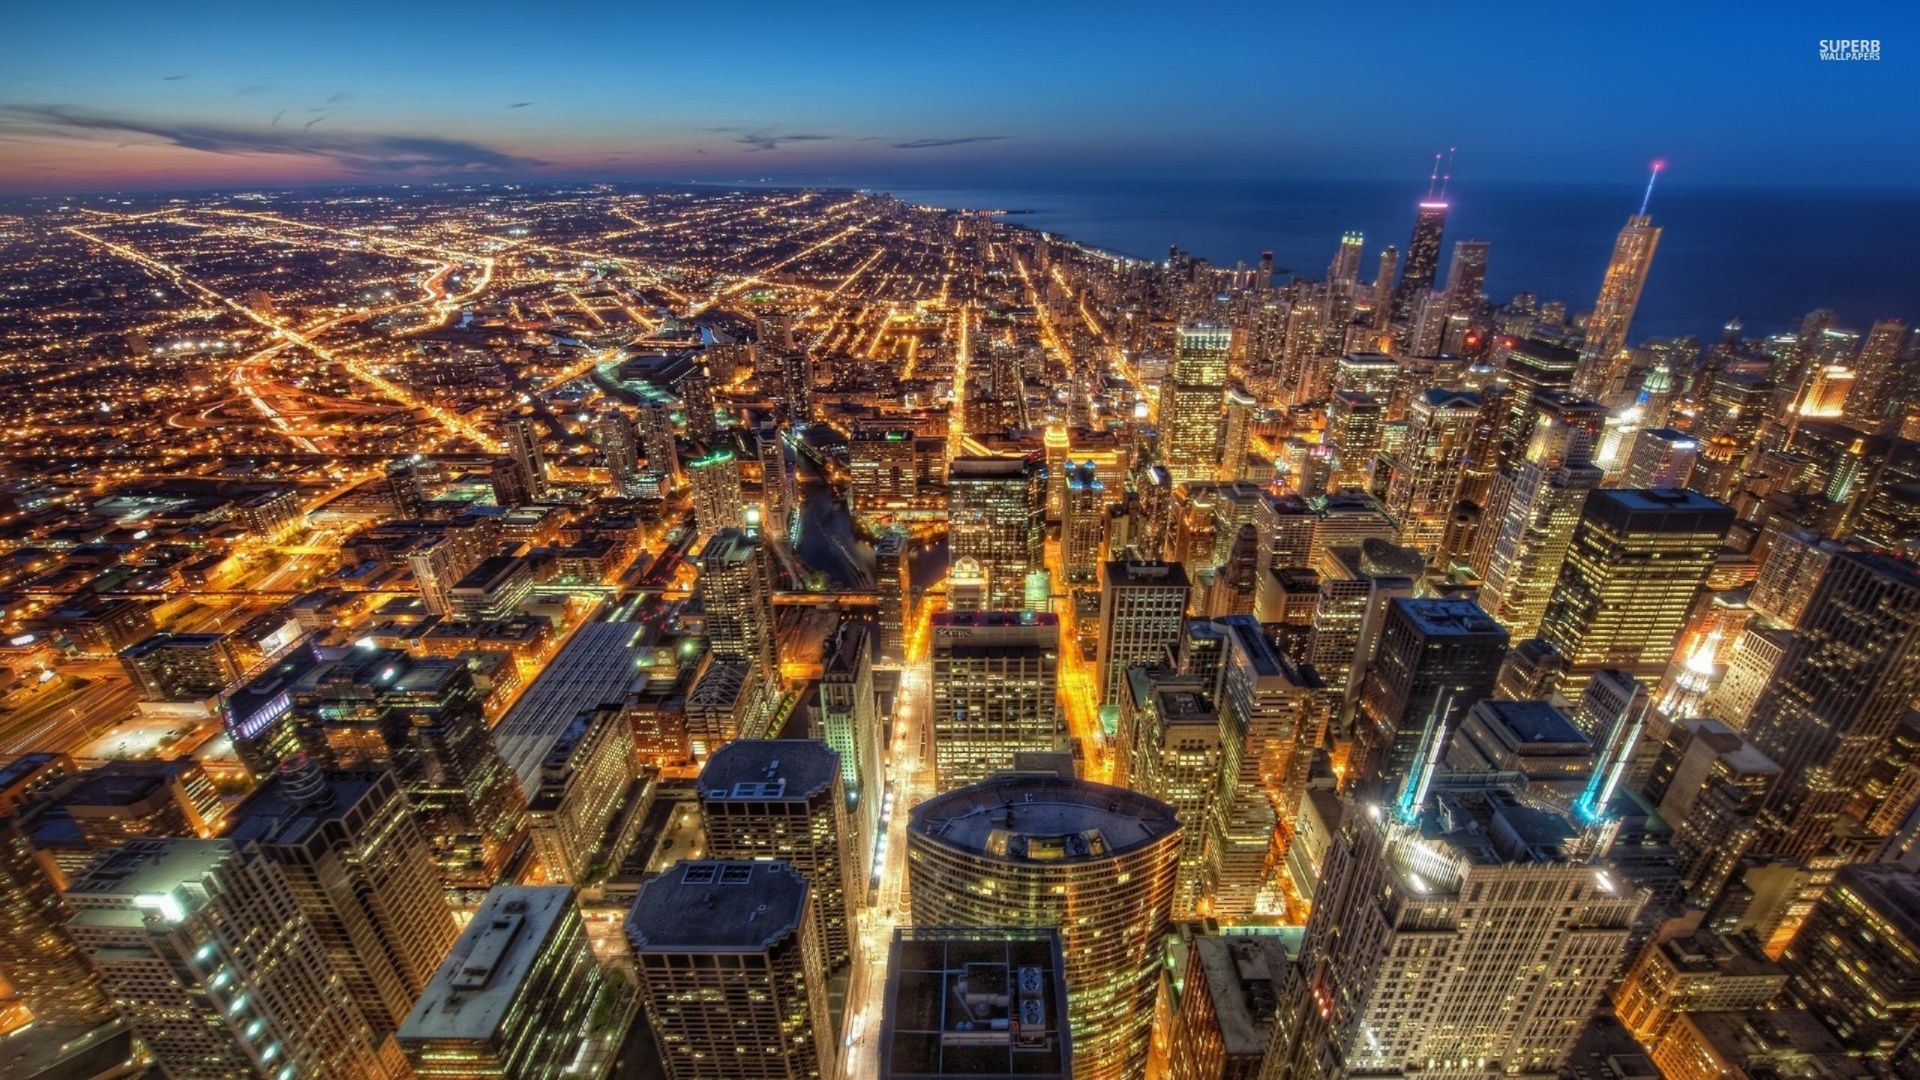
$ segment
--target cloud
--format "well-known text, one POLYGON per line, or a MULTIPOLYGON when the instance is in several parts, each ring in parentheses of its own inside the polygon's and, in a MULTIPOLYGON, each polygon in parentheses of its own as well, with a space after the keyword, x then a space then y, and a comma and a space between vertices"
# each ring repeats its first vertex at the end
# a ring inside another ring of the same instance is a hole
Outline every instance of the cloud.
POLYGON ((892 148, 906 150, 936 148, 991 141, 997 141, 1010 138, 1004 135, 987 135, 945 138, 924 138, 890 144, 892 148))
POLYGON ((839 136, 823 134, 779 134, 756 128, 752 129, 736 127, 713 127, 700 130, 718 133, 740 133, 733 141, 748 147, 747 153, 777 150, 783 144, 789 142, 832 140, 839 136))
POLYGON ((324 103, 329 105, 343 103, 351 99, 352 95, 343 91, 338 91, 330 95, 324 103))
POLYGON ((92 138, 142 135, 180 148, 221 155, 275 155, 323 161, 366 175, 396 175, 519 171, 550 164, 544 160, 514 155, 473 142, 443 137, 400 134, 368 134, 282 129, 243 129, 216 125, 170 124, 81 112, 56 106, 0 104, 0 127, 47 137, 92 138))
POLYGON ((178 74, 161 77, 161 81, 176 81, 188 78, 189 76, 185 74, 178 74))
POLYGON ((510 110, 518 109, 530 106, 535 103, 531 101, 523 101, 509 104, 505 107, 510 110))
POLYGON ((284 116, 286 109, 283 108, 277 112, 270 121, 269 127, 277 125, 278 121, 284 116))

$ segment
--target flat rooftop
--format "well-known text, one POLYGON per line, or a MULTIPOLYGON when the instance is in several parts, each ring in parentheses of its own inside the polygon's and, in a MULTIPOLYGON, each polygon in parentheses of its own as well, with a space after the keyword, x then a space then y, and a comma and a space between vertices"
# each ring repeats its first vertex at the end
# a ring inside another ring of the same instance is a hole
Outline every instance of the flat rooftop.
POLYGON ((326 793, 326 798, 303 800, 288 792, 282 775, 272 776, 229 815, 225 836, 240 844, 254 841, 270 845, 300 845, 328 821, 337 819, 346 814, 380 782, 383 771, 364 771, 324 771, 318 774, 326 793))
POLYGON ((627 917, 626 933, 635 952, 763 952, 798 929, 804 913, 809 885, 789 863, 772 861, 680 861, 642 884, 627 917))
POLYGON ((964 1076, 980 1080, 1070 1076, 1071 1045, 1061 951, 1057 932, 1051 929, 965 929, 917 928, 896 930, 891 947, 879 1047, 880 1078, 887 1080, 964 1076))
POLYGON ((974 855, 1018 861, 1084 861, 1115 856, 1160 839, 1180 827, 1172 807, 1134 791, 1083 780, 1032 775, 998 777, 932 797, 911 811, 909 831, 923 838, 974 855))
POLYGON ((594 711, 602 704, 622 705, 628 693, 643 690, 648 678, 646 663, 650 656, 650 630, 644 623, 588 623, 580 626, 494 730, 495 743, 529 799, 540 788, 542 765, 554 744, 579 714, 594 711))
POLYGON ((1239 1057, 1252 1057, 1264 1054, 1270 1039, 1280 991, 1287 977, 1288 962, 1283 941, 1275 935, 1207 935, 1194 938, 1191 946, 1202 969, 1227 1054, 1239 1057))
POLYGON ((572 886, 497 886, 489 892, 396 1034, 400 1040, 488 1040, 501 1030, 523 983, 534 968, 559 923, 572 910, 572 886))
POLYGON ((703 800, 778 801, 803 800, 830 786, 840 774, 839 755, 824 741, 792 739, 749 739, 732 741, 712 753, 700 774, 699 787, 703 800))
POLYGON ((1390 602, 1425 636, 1507 638, 1509 633, 1487 614, 1476 600, 1462 597, 1416 598, 1397 597, 1390 602))

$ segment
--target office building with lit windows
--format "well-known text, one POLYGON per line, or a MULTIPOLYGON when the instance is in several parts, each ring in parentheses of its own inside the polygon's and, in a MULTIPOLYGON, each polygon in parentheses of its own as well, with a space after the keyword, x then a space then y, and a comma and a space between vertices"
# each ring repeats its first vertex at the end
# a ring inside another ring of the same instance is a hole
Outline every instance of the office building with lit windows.
POLYGON ((501 885, 488 892, 397 1033, 397 1042, 418 1080, 460 1080, 477 1077, 520 1077, 553 1080, 577 1074, 586 1028, 602 994, 612 992, 591 949, 572 887, 501 885))
POLYGON ((1117 706, 1126 691, 1126 669, 1138 665, 1168 664, 1185 626, 1190 589, 1189 576, 1180 563, 1115 561, 1100 564, 1101 597, 1099 646, 1096 667, 1096 690, 1101 704, 1117 706))
POLYGON ((908 829, 908 875, 915 925, 934 927, 1055 927, 1062 937, 1075 1077, 1079 1080, 1114 1080, 1144 1074, 1176 874, 1181 825, 1170 806, 1130 790, 1050 775, 1027 774, 997 778, 935 796, 912 809, 908 829))
POLYGON ((1158 425, 1161 433, 1161 457, 1175 485, 1214 479, 1220 464, 1224 408, 1233 331, 1224 325, 1197 322, 1177 328, 1174 355, 1162 387, 1158 425))
POLYGON ((1058 712, 1059 623, 1056 615, 1021 612, 979 611, 935 613, 932 617, 932 739, 937 785, 942 791, 973 783, 1011 766, 1018 751, 1054 751, 1062 745, 1063 731, 1058 712))
POLYGON ((47 1024, 91 1028, 112 1019, 115 1009, 102 988, 100 977, 63 926, 72 913, 60 895, 65 875, 46 861, 30 839, 31 823, 12 816, 0 819, 0 976, 15 990, 37 1020, 47 1024))
POLYGON ((1735 517, 1731 506, 1689 490, 1601 490, 1590 493, 1576 526, 1551 599, 1542 618, 1540 635, 1567 661, 1559 688, 1570 699, 1577 698, 1593 675, 1603 669, 1618 669, 1651 686, 1660 682, 1698 589, 1705 581, 1735 517))
POLYGON ((378 1038, 398 1029, 460 933, 416 818, 391 771, 323 771, 305 759, 292 759, 233 811, 226 836, 238 845, 256 849, 280 867, 340 978, 346 983, 378 1038))
POLYGON ((811 910, 809 882, 789 864, 775 861, 681 861, 643 883, 627 918, 626 932, 638 971, 642 1001, 668 1080, 805 1080, 835 1076, 837 1047, 828 1008, 826 967, 811 910))
POLYGON ((1043 567, 1048 476, 1042 455, 1030 454, 1023 457, 955 457, 949 469, 948 531, 950 556, 955 564, 965 557, 976 560, 986 579, 988 609, 1014 611, 1026 607, 1026 575, 1043 567))
POLYGON ((580 712, 563 729, 539 764, 538 783, 528 797, 529 833, 549 882, 578 883, 587 872, 608 825, 623 806, 635 774, 634 747, 631 724, 626 709, 615 703, 580 712))
POLYGON ((713 535, 725 530, 742 528, 746 523, 739 462, 732 451, 722 449, 691 461, 686 466, 693 494, 694 520, 699 533, 713 535))
POLYGON ((228 1080, 235 1075, 290 1080, 299 1077, 399 1077, 377 1049, 371 1028, 358 1001, 331 964, 319 931, 302 911, 289 880, 274 860, 225 839, 136 839, 96 861, 72 882, 65 896, 73 912, 66 929, 91 959, 125 1020, 173 1080, 228 1080))
POLYGON ((868 868, 859 864, 847 811, 839 755, 823 741, 794 739, 741 739, 729 743, 713 753, 700 773, 698 788, 709 857, 724 860, 777 860, 794 867, 811 885, 811 909, 826 966, 835 971, 852 960, 853 917, 863 893, 868 868))

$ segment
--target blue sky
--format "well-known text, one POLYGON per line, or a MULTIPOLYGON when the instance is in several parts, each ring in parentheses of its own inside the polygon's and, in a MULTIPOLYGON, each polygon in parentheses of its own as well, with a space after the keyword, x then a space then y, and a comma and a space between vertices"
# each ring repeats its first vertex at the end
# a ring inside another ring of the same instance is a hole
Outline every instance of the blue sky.
POLYGON ((53 3, 15 0, 0 10, 0 187, 17 190, 458 177, 642 178, 1075 176, 1384 178, 1423 174, 1435 148, 1459 146, 1460 170, 1486 180, 1629 180, 1662 156, 1679 183, 1920 187, 1920 7, 1909 3, 1311 4, 496 4, 53 3), (1880 62, 1821 63, 1821 38, 1880 38, 1880 62))

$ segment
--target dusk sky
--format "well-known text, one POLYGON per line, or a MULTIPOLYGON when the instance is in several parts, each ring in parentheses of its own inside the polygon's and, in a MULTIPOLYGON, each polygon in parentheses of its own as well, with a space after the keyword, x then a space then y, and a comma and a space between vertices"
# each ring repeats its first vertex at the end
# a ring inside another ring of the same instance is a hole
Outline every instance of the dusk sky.
POLYGON ((524 4, 10 3, 0 10, 0 189, 21 192, 444 179, 881 179, 1021 176, 1388 178, 1423 175, 1435 149, 1459 147, 1459 174, 1482 180, 1633 180, 1655 156, 1671 160, 1673 183, 1920 187, 1920 17, 1913 3, 1303 4, 524 4), (1821 38, 1880 38, 1880 62, 1821 63, 1821 38))

